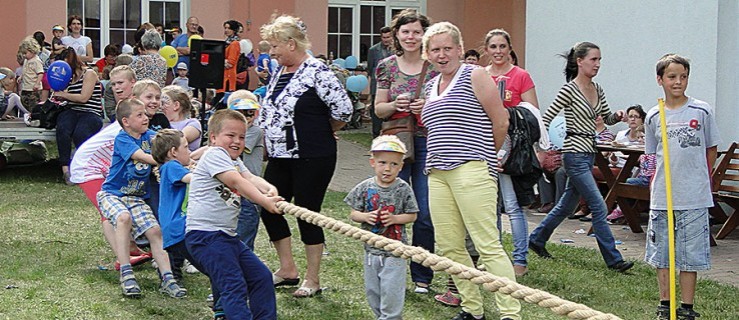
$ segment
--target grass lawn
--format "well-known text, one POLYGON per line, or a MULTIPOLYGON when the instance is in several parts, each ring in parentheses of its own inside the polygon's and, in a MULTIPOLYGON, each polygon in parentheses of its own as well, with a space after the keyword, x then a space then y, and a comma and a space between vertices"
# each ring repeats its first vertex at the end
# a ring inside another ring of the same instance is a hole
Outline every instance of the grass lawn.
POLYGON ((367 148, 371 148, 372 139, 370 134, 365 132, 360 132, 349 130, 351 131, 339 131, 338 134, 342 140, 343 139, 356 143, 357 143, 367 148))
MULTIPOLYGON (((114 257, 104 240, 100 231, 98 214, 79 188, 64 186, 56 162, 42 166, 0 170, 0 235, 0 319, 209 319, 211 314, 204 300, 209 292, 207 279, 202 275, 186 275, 184 285, 189 289, 189 297, 179 300, 168 298, 157 292, 159 282, 154 271, 148 264, 134 269, 145 295, 139 300, 124 299, 120 292, 117 272, 111 270, 114 257)), ((657 296, 657 289, 654 269, 640 263, 625 276, 607 270, 596 251, 550 244, 548 247, 557 260, 530 259, 530 273, 521 279, 522 283, 627 319, 653 319, 657 296)), ((297 300, 291 297, 293 288, 277 289, 279 319, 372 319, 365 299, 362 277, 362 244, 332 233, 327 233, 327 253, 322 265, 322 284, 328 288, 319 298, 297 300)), ((739 289, 709 281, 700 281, 696 304, 704 319, 739 319, 739 289)), ((460 310, 441 306, 433 301, 433 296, 408 293, 406 297, 405 319, 449 319, 460 310)), ((348 211, 342 201, 344 194, 330 191, 325 202, 323 213, 335 218, 347 220, 348 211)), ((277 268, 276 257, 262 228, 257 239, 257 252, 270 268, 277 268)), ((540 307, 523 303, 523 319, 563 319, 540 307)), ((497 319, 492 294, 484 293, 487 319, 497 319)), ((436 277, 432 288, 443 293, 446 277, 440 273, 436 277)), ((302 271, 305 261, 301 246, 296 246, 295 255, 302 271)), ((506 246, 510 250, 510 237, 505 237, 506 246)), ((294 228, 294 218, 288 218, 294 228)))

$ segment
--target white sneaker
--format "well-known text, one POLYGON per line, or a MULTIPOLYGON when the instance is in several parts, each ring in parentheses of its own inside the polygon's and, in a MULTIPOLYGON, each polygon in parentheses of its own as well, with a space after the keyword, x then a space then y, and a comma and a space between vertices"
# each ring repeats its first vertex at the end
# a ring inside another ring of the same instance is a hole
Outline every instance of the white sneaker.
POLYGON ((199 273, 200 271, 187 260, 185 260, 184 263, 183 268, 186 273, 191 274, 199 273))

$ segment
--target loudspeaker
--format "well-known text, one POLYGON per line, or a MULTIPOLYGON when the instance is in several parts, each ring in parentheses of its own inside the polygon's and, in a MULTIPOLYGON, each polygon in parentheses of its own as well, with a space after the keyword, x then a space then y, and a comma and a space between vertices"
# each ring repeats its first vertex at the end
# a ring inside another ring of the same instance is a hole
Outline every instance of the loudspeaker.
POLYGON ((192 39, 190 47, 190 59, 189 82, 189 86, 195 88, 214 88, 219 89, 223 87, 224 67, 225 41, 218 40, 192 39))

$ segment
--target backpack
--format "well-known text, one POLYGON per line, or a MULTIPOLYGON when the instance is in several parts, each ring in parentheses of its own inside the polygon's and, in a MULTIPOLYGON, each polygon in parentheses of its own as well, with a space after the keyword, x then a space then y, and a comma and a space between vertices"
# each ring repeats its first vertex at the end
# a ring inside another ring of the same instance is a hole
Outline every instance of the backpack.
POLYGON ((51 129, 55 128, 58 115, 66 109, 66 102, 61 103, 57 102, 51 98, 48 98, 45 102, 41 102, 33 107, 31 111, 31 120, 39 120, 39 128, 51 129))
POLYGON ((4 141, 0 146, 0 168, 2 168, 5 164, 12 165, 33 164, 47 161, 47 149, 44 142, 38 140, 29 143, 25 142, 16 142, 4 141))

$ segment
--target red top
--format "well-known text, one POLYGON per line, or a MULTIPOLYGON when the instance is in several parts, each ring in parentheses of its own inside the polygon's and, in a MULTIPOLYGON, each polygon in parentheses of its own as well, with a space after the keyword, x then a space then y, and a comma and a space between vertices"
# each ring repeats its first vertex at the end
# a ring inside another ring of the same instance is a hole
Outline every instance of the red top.
POLYGON ((504 107, 508 108, 517 106, 522 100, 520 95, 535 87, 534 83, 527 71, 515 65, 510 71, 503 75, 492 77, 497 86, 501 80, 505 80, 505 93, 503 101, 504 107))

